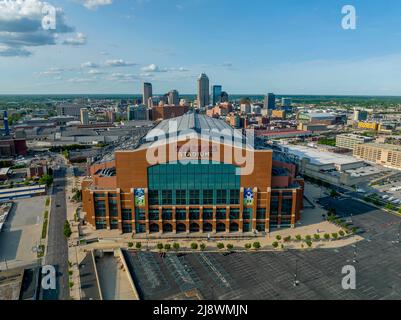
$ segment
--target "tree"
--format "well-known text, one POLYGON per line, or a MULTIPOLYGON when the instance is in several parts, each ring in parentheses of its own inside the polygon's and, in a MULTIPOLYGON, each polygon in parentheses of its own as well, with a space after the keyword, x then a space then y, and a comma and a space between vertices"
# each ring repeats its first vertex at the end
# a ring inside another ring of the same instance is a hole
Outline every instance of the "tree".
POLYGON ((305 238, 306 241, 311 241, 312 239, 313 238, 309 235, 306 235, 305 238))
POLYGON ((245 245, 245 249, 247 249, 247 250, 251 249, 252 245, 250 243, 246 243, 245 245))
POLYGON ((169 250, 171 249, 171 245, 169 244, 165 244, 164 247, 164 249, 168 251, 169 250))
POLYGON ((46 184, 47 187, 50 187, 52 185, 53 181, 53 177, 47 174, 43 175, 39 180, 39 184, 46 184))
POLYGON ((324 238, 325 240, 329 240, 330 238, 330 234, 326 233, 325 235, 324 233, 324 238))
POLYGON ((225 247, 223 243, 217 243, 217 248, 221 250, 222 249, 225 247))
POLYGON ((131 248, 133 247, 133 243, 132 242, 128 242, 128 247, 131 248))
POLYGON ((72 234, 72 232, 69 222, 66 220, 64 224, 64 234, 66 238, 70 238, 70 237, 72 234))
POLYGON ((279 235, 277 235, 276 238, 277 241, 279 241, 283 238, 279 235))
POLYGON ((136 245, 136 249, 141 249, 142 245, 141 242, 137 242, 136 245))
POLYGON ((260 242, 254 242, 253 244, 253 248, 256 249, 260 249, 261 247, 261 246, 260 242))
POLYGON ((180 247, 179 243, 174 243, 173 246, 174 250, 178 251, 180 247))
POLYGON ((276 240, 275 242, 272 243, 272 246, 275 248, 277 248, 279 244, 276 240))
POLYGON ((308 240, 307 242, 306 240, 306 243, 309 248, 312 247, 312 241, 308 240))
POLYGON ((235 247, 231 244, 227 244, 227 246, 226 246, 228 250, 231 250, 235 247))
POLYGON ((332 233, 331 235, 334 240, 338 239, 338 233, 332 233))
POLYGON ((191 249, 193 250, 197 250, 198 248, 198 244, 196 243, 191 243, 191 249))
POLYGON ((341 230, 338 232, 341 237, 344 237, 345 236, 345 232, 342 230, 341 230))
POLYGON ((157 245, 157 249, 160 250, 162 250, 164 246, 163 245, 162 243, 158 243, 157 245))
POLYGON ((319 239, 320 241, 320 235, 318 234, 314 234, 314 239, 318 241, 319 239))
POLYGON ((200 248, 203 252, 206 248, 206 245, 202 243, 200 244, 200 248))
POLYGON ((285 243, 286 242, 290 242, 291 240, 291 236, 290 235, 284 238, 285 243))
POLYGON ((296 235, 295 237, 297 241, 301 241, 302 239, 301 235, 296 235))
POLYGON ((388 210, 392 210, 390 211, 394 210, 394 206, 390 203, 389 203, 384 207, 388 210))

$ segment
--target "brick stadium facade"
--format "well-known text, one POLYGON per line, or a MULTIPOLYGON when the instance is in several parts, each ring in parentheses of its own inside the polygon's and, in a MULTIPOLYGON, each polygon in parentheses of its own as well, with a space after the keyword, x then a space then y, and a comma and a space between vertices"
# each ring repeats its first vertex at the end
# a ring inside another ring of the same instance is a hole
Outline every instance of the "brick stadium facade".
POLYGON ((303 195, 303 181, 296 178, 296 167, 292 164, 273 157, 273 150, 255 150, 247 146, 240 147, 236 145, 227 151, 227 144, 221 141, 210 140, 201 135, 185 136, 188 130, 198 133, 206 128, 234 130, 223 121, 192 113, 188 113, 181 117, 164 121, 151 131, 138 149, 133 150, 115 151, 115 160, 90 166, 90 177, 83 181, 83 208, 86 222, 97 229, 117 229, 124 233, 144 234, 199 233, 238 233, 269 232, 272 227, 295 227, 295 223, 300 219, 303 195), (155 133, 165 130, 173 119, 178 125, 177 133, 180 139, 172 141, 155 138, 155 133), (248 174, 236 174, 239 172, 244 173, 247 165, 237 159, 239 154, 246 152, 249 157, 254 159, 253 170, 248 174), (148 163, 149 154, 157 155, 160 160, 157 164, 148 163), (150 142, 158 141, 160 150, 150 142))

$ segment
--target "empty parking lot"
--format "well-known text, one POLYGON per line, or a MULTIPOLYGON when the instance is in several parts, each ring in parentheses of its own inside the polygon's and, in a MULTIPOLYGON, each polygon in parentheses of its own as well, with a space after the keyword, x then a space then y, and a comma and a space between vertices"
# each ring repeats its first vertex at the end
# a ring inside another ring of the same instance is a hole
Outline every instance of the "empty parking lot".
POLYGON ((37 257, 36 248, 40 241, 43 219, 45 208, 45 196, 16 200, 15 199, 13 209, 8 217, 2 232, 0 234, 0 268, 4 270, 6 262, 9 268, 26 264, 35 261, 37 257))
POLYGON ((353 224, 361 228, 364 239, 354 247, 350 246, 336 249, 295 250, 280 252, 237 253, 226 255, 215 253, 201 253, 181 255, 170 253, 163 258, 158 253, 144 252, 128 252, 126 256, 132 273, 142 299, 163 299, 186 298, 219 299, 377 299, 401 299, 401 244, 395 243, 401 219, 349 198, 338 201, 325 198, 322 203, 327 206, 335 207, 338 215, 348 216, 352 213, 353 224), (341 284, 343 266, 350 264, 356 266, 356 290, 343 290, 341 284), (300 282, 298 286, 293 285, 295 274, 300 282), (352 262, 356 251, 357 262, 352 262))

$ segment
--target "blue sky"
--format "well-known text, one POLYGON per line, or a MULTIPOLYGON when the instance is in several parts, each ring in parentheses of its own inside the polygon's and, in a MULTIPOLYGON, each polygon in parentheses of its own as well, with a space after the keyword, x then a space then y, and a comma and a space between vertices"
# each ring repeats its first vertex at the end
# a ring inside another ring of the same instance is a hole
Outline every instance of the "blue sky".
POLYGON ((330 0, 102 0, 48 0, 50 4, 58 8, 56 32, 40 29, 42 0, 0 0, 0 94, 15 93, 139 93, 143 80, 152 82, 156 93, 163 93, 175 88, 181 93, 195 93, 196 79, 202 71, 208 74, 211 84, 222 84, 227 93, 246 94, 262 94, 268 92, 282 94, 401 95, 401 1, 395 0, 344 1, 330 0), (346 4, 354 5, 357 15, 356 30, 344 30, 341 26, 342 16, 341 9, 346 4), (13 7, 3 7, 14 1, 17 5, 13 7))

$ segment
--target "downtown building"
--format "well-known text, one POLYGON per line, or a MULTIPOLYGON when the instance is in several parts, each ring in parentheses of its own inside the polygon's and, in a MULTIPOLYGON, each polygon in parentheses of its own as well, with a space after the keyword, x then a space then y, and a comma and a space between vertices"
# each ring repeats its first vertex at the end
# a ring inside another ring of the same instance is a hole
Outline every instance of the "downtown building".
POLYGON ((94 164, 90 167, 90 176, 82 182, 83 208, 86 223, 97 229, 117 229, 124 233, 165 235, 172 234, 250 234, 256 232, 269 232, 272 228, 283 227, 293 227, 300 218, 303 196, 303 180, 297 178, 297 168, 281 154, 277 154, 270 149, 257 150, 240 131, 235 130, 223 121, 195 113, 189 112, 180 117, 162 121, 144 137, 139 145, 130 150, 122 150, 114 152, 114 159, 94 164))

